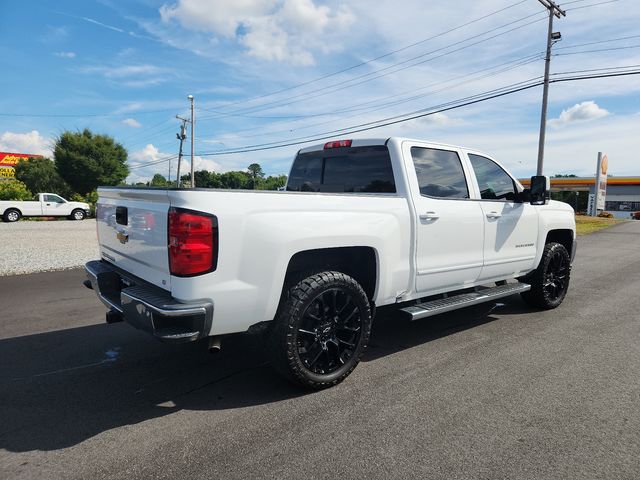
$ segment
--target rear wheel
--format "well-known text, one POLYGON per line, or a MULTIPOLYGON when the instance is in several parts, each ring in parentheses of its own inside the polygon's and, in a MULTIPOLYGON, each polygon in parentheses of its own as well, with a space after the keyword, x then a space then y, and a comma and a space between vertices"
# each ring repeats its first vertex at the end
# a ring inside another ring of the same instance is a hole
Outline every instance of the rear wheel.
POLYGON ((562 244, 553 242, 546 245, 538 268, 532 273, 521 279, 525 283, 529 283, 532 289, 521 294, 523 299, 532 306, 544 309, 553 309, 560 305, 564 299, 568 290, 570 278, 570 258, 566 249, 562 244))
POLYGON ((328 271, 307 277, 291 288, 283 298, 271 332, 270 349, 276 369, 293 382, 312 389, 319 389, 336 385, 346 378, 358 364, 369 339, 372 321, 371 308, 366 294, 360 285, 351 277, 343 273, 328 271))
POLYGON ((15 222, 17 221, 21 218, 21 214, 18 210, 14 209, 10 209, 4 212, 3 218, 5 222, 15 222))

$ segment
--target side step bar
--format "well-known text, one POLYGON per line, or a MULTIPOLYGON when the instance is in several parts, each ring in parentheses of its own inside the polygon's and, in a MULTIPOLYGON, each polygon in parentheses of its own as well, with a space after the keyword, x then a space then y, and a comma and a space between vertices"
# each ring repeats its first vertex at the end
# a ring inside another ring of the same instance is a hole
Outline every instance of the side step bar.
POLYGON ((420 319, 436 315, 458 309, 494 300, 530 290, 531 286, 524 283, 513 283, 484 289, 470 293, 466 293, 430 301, 400 309, 400 311, 404 312, 409 315, 411 321, 420 319))

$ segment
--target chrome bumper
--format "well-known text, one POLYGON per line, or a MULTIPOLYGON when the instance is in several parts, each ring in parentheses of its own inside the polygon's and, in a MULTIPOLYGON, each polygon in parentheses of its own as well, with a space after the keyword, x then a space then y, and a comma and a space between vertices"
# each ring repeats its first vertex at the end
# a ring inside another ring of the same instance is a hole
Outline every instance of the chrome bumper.
POLYGON ((213 303, 206 301, 183 303, 176 300, 166 291, 118 269, 105 261, 92 261, 85 264, 88 280, 98 297, 111 311, 121 315, 125 321, 135 327, 151 334, 162 341, 176 343, 193 341, 208 336, 211 329, 213 314, 213 303))

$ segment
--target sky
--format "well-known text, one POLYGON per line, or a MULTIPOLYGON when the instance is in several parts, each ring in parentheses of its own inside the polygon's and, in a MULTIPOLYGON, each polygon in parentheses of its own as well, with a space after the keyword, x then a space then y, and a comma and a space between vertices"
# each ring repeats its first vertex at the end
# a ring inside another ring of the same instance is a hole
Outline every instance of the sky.
MULTIPOLYGON (((85 128, 111 136, 129 151, 130 181, 145 181, 157 173, 175 177, 179 122, 175 115, 189 116, 189 95, 195 96, 195 168, 220 172, 245 169, 250 163, 259 163, 267 174, 286 174, 298 149, 326 138, 367 138, 397 135, 482 150, 522 178, 536 173, 542 86, 437 113, 438 106, 459 104, 462 99, 539 82, 543 74, 547 26, 547 12, 538 0, 460 0, 453 2, 398 0, 391 2, 312 0, 80 0, 0 2, 0 53, 4 71, 0 81, 0 151, 50 155, 56 137, 66 130, 80 131, 85 128), (374 126, 389 118, 404 119, 411 112, 431 113, 420 118, 355 133, 355 126, 374 126)), ((640 76, 628 76, 556 82, 550 85, 544 173, 593 176, 598 151, 608 153, 610 175, 640 175, 640 76)), ((552 47, 551 79, 599 73, 630 71, 640 68, 640 3, 636 0, 570 0, 560 4, 567 14, 553 25, 563 38, 552 47)))

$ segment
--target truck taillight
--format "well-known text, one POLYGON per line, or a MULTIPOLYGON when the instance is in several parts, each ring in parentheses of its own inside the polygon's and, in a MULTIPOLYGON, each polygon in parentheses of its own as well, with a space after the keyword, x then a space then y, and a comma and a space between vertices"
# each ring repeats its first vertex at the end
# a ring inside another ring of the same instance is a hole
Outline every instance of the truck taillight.
POLYGON ((218 242, 218 228, 217 219, 214 215, 173 207, 169 209, 168 220, 168 249, 170 273, 175 276, 193 276, 214 271, 217 266, 218 242))

